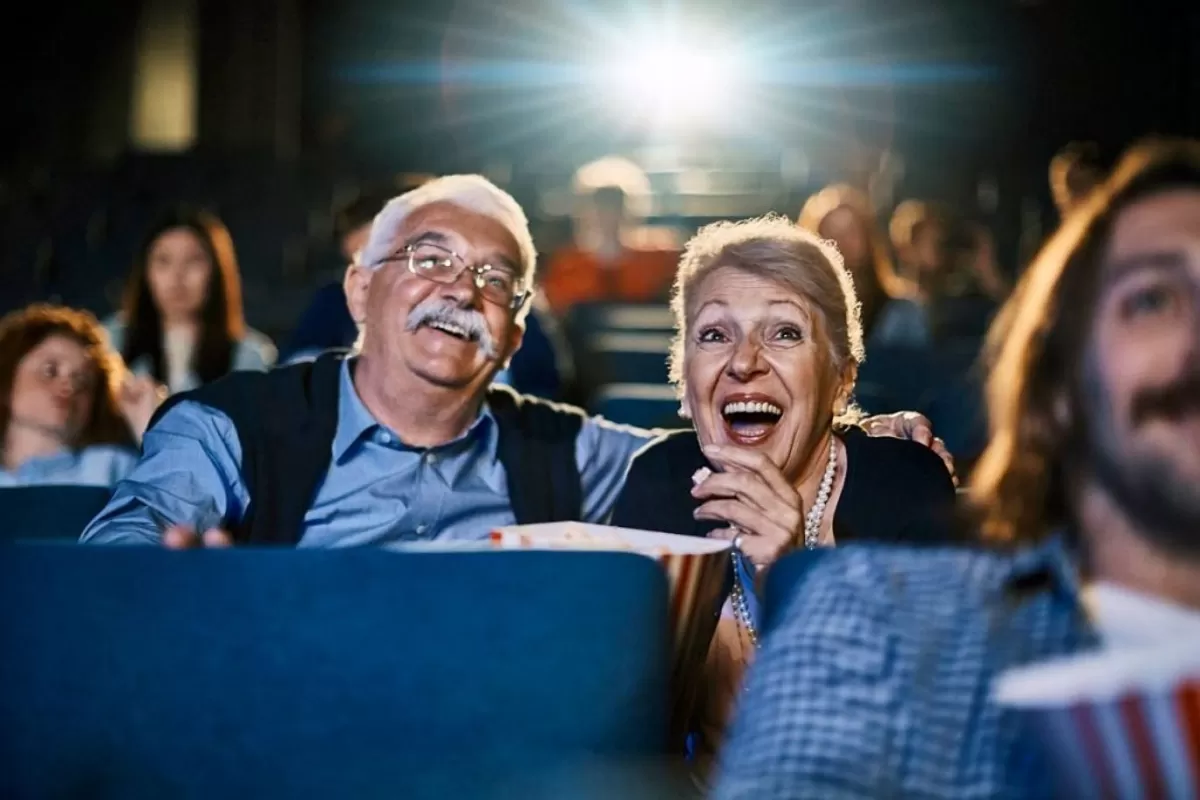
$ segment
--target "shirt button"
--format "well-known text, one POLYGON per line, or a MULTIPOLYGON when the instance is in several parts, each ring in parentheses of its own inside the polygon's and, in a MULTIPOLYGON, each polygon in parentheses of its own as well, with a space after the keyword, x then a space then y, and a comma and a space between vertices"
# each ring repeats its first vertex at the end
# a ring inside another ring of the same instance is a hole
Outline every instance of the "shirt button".
POLYGON ((438 459, 437 454, 431 452, 426 454, 426 461, 431 464, 436 463, 438 459))
POLYGON ((392 444, 393 440, 392 436, 386 432, 381 434, 380 439, 383 444, 388 445, 392 444))
POLYGON ((415 532, 419 535, 423 535, 427 530, 427 526, 423 525, 418 525, 415 532))

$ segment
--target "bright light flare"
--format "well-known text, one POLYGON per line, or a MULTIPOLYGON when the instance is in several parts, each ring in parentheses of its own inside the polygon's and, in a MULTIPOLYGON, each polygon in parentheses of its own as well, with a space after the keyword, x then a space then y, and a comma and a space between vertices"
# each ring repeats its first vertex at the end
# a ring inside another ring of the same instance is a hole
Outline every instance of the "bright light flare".
POLYGON ((646 38, 624 50, 609 68, 608 89, 617 112, 625 117, 634 116, 661 126, 675 127, 700 123, 710 125, 735 114, 737 105, 747 88, 746 70, 741 58, 733 51, 698 41, 685 43, 646 38))

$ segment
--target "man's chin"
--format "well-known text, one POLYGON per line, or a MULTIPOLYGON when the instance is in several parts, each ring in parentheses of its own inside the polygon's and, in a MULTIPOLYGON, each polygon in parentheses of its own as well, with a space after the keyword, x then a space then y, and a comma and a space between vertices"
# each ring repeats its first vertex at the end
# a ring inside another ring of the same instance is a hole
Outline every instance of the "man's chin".
POLYGON ((456 365, 438 364, 427 364, 413 370, 415 374, 425 382, 441 389, 460 390, 468 390, 479 385, 492 376, 497 371, 494 365, 489 364, 481 368, 469 368, 456 365))
POLYGON ((1102 457, 1092 462, 1101 486, 1124 512, 1132 523, 1164 550, 1189 559, 1200 559, 1200 468, 1189 459, 1185 465, 1168 455, 1134 458, 1121 467, 1102 457))

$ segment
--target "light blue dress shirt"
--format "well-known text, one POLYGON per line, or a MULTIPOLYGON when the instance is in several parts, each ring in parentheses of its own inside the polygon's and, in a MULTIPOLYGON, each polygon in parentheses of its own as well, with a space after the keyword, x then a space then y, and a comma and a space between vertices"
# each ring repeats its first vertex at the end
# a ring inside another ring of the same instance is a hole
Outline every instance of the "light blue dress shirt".
POLYGON ((95 445, 74 451, 64 450, 52 455, 29 459, 14 470, 0 469, 0 488, 39 485, 67 485, 111 487, 131 471, 138 459, 137 453, 131 449, 108 445, 95 445))
MULTIPOLYGON (((377 422, 356 395, 348 359, 342 367, 337 426, 329 466, 305 517, 300 547, 329 547, 394 544, 418 540, 483 538, 495 527, 514 523, 504 469, 497 456, 497 423, 487 407, 467 431, 453 442, 429 449, 406 446, 396 434, 377 422)), ((181 524, 202 531, 241 520, 251 500, 241 474, 241 449, 235 427, 225 414, 194 401, 183 401, 162 417, 144 436, 142 458, 127 477, 119 483, 109 504, 86 528, 80 541, 91 543, 157 543, 166 525, 181 524)), ((633 454, 651 438, 650 432, 591 418, 585 420, 576 441, 576 459, 582 480, 584 521, 604 522, 611 512, 633 454)))

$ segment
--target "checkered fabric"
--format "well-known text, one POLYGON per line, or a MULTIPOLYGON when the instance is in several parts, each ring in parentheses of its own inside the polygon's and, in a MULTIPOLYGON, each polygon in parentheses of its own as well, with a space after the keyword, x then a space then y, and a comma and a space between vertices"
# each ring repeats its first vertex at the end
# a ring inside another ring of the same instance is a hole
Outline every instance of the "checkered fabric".
POLYGON ((715 798, 791 798, 924 798, 954 800, 1051 797, 1054 789, 1018 716, 1003 711, 989 700, 992 679, 1005 668, 1092 648, 1098 644, 1080 605, 1077 576, 1061 537, 1017 556, 989 552, 862 545, 841 548, 801 579, 777 614, 750 673, 746 693, 720 761, 715 798))

